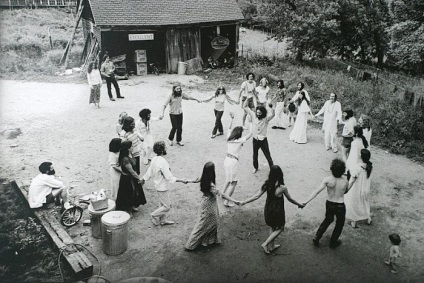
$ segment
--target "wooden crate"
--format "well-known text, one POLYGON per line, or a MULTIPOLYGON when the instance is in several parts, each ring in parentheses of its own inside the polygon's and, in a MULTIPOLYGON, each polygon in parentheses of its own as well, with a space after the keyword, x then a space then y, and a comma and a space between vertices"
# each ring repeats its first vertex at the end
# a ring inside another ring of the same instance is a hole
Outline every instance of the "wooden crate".
POLYGON ((146 50, 135 50, 134 55, 134 62, 139 62, 143 63, 147 62, 147 59, 146 50))
POLYGON ((144 63, 136 62, 136 75, 142 76, 147 75, 147 63, 144 63))

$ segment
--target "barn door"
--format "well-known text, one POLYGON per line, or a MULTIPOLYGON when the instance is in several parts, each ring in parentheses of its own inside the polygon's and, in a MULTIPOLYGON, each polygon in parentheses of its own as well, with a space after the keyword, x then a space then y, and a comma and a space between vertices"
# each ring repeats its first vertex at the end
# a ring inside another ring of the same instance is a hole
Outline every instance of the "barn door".
POLYGON ((200 28, 181 28, 179 29, 168 29, 166 33, 166 46, 167 68, 167 73, 177 73, 179 61, 186 61, 190 59, 197 58, 201 58, 200 51, 200 28))

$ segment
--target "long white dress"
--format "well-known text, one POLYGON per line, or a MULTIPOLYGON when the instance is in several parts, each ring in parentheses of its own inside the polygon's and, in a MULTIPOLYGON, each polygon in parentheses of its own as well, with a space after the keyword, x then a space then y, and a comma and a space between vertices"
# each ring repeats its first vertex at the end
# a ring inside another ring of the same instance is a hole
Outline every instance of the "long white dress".
POLYGON ((108 193, 109 193, 110 199, 115 200, 116 200, 117 195, 119 187, 119 183, 121 175, 121 173, 114 169, 113 166, 119 166, 118 157, 119 157, 119 153, 109 152, 108 160, 109 164, 110 184, 110 189, 108 193))
POLYGON ((346 218, 353 221, 365 220, 370 218, 370 205, 369 200, 370 190, 371 176, 367 179, 366 164, 364 163, 359 163, 354 166, 350 170, 352 177, 354 176, 357 178, 355 182, 349 192, 345 195, 344 200, 346 207, 346 218))
MULTIPOLYGON (((224 161, 224 165, 226 180, 226 182, 231 182, 238 181, 238 173, 237 175, 239 162, 238 160, 240 151, 243 145, 246 141, 246 137, 241 137, 240 139, 234 140, 227 142, 227 148, 228 146, 227 155, 224 161), (229 155, 233 156, 231 157, 227 156, 229 155)), ((229 130, 227 136, 228 136, 232 133, 229 130)))
POLYGON ((352 168, 354 168, 358 163, 362 162, 361 157, 361 153, 360 155, 361 150, 365 148, 363 144, 362 138, 355 137, 351 144, 351 147, 350 152, 348 158, 346 162, 346 169, 349 170, 352 168))
POLYGON ((297 119, 296 120, 293 129, 290 134, 289 139, 294 142, 299 143, 306 143, 307 141, 307 133, 306 135, 307 128, 308 114, 310 113, 310 109, 306 101, 307 100, 303 100, 300 105, 298 109, 297 119))

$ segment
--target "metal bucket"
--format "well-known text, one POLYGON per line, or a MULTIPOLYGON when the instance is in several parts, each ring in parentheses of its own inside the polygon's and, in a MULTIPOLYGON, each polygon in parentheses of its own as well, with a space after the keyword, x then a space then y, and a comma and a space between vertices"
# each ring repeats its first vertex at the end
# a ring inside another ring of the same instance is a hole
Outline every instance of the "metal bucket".
POLYGON ((117 255, 125 252, 128 246, 128 223, 130 219, 130 215, 126 212, 120 211, 112 211, 105 214, 101 217, 103 236, 103 250, 105 254, 110 255, 117 255))
POLYGON ((106 213, 114 210, 116 206, 114 201, 110 199, 108 199, 108 208, 101 210, 95 210, 92 204, 89 204, 88 209, 90 217, 90 218, 92 237, 97 238, 102 238, 102 228, 101 217, 106 213))

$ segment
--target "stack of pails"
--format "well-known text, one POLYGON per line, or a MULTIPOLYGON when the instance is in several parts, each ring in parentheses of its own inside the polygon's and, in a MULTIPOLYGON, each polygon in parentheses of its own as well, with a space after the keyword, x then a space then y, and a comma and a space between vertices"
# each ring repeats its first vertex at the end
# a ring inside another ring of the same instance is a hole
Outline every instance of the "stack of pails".
POLYGON ((102 223, 103 235, 103 250, 105 254, 110 255, 117 255, 125 252, 128 247, 128 223, 130 219, 130 215, 126 212, 122 211, 112 211, 103 215, 101 219, 102 223))

